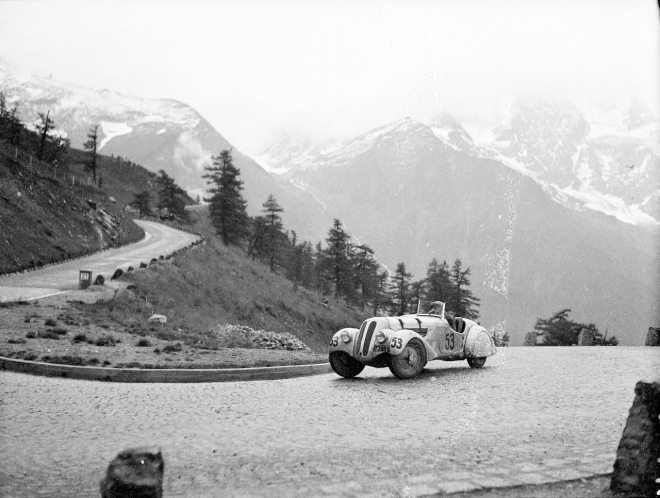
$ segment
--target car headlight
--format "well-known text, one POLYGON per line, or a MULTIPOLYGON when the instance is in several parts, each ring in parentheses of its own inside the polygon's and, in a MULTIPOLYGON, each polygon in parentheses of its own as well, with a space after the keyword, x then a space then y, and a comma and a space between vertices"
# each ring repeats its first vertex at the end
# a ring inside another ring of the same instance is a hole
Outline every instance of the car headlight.
POLYGON ((343 342, 346 343, 350 342, 351 338, 351 336, 349 332, 345 330, 345 331, 342 332, 340 337, 343 342))
POLYGON ((387 341, 387 335, 381 330, 376 333, 376 337, 375 338, 377 343, 381 344, 387 341))

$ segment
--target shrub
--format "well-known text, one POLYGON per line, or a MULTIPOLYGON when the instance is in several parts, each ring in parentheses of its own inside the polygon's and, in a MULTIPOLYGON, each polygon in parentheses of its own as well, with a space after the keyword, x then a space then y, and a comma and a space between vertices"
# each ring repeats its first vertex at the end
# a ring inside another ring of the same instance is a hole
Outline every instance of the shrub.
POLYGON ((179 352, 183 350, 183 346, 182 344, 177 342, 178 343, 171 344, 167 344, 163 349, 164 352, 167 353, 179 352))
POLYGON ((66 335, 68 332, 66 328, 60 327, 56 327, 49 330, 52 330, 50 331, 58 335, 66 335))
POLYGON ((49 318, 45 320, 45 326, 53 326, 57 325, 56 321, 51 318, 49 318))
POLYGON ((111 364, 111 362, 107 360, 104 360, 103 362, 103 366, 107 366, 111 364))
POLYGON ((106 335, 108 336, 103 336, 96 340, 95 344, 98 346, 110 346, 114 347, 120 341, 116 339, 113 335, 106 335))
POLYGON ((97 358, 91 358, 87 360, 87 364, 90 365, 98 365, 100 362, 101 361, 97 358))
POLYGON ((84 342, 88 342, 88 339, 85 333, 78 333, 73 337, 72 342, 75 343, 84 342))
POLYGON ((25 323, 30 323, 30 321, 31 321, 29 316, 26 316, 24 320, 25 323))
POLYGON ((36 338, 36 335, 34 331, 31 331, 27 333, 25 337, 28 338, 36 338))
POLYGON ((23 359, 29 361, 33 361, 37 359, 38 357, 38 355, 32 352, 27 352, 23 357, 23 359))
POLYGON ((151 342, 147 339, 145 338, 141 338, 136 344, 136 346, 141 347, 148 347, 152 346, 151 342))
POLYGON ((19 338, 15 339, 9 339, 8 338, 7 343, 12 344, 25 344, 27 341, 23 338, 19 338))
POLYGON ((38 331, 37 336, 38 338, 47 339, 53 339, 58 340, 60 337, 60 335, 52 331, 52 330, 47 329, 42 331, 38 331))
POLYGON ((156 348, 152 351, 156 354, 161 354, 161 350, 158 348, 156 348))

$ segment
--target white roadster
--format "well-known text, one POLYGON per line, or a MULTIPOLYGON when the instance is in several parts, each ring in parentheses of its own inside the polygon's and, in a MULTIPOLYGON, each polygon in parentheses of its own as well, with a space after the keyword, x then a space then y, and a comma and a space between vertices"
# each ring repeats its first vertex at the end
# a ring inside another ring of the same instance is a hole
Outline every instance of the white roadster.
POLYGON ((417 313, 393 317, 376 317, 365 320, 359 328, 344 328, 335 333, 332 338, 329 351, 329 361, 333 370, 342 377, 351 378, 359 374, 367 366, 379 368, 388 367, 395 376, 402 379, 415 377, 422 371, 427 362, 433 360, 455 361, 466 359, 471 368, 481 368, 485 364, 487 357, 495 354, 497 350, 491 336, 484 327, 471 320, 459 317, 455 318, 445 314, 445 303, 435 301, 435 309, 421 313, 424 303, 420 303, 417 313))

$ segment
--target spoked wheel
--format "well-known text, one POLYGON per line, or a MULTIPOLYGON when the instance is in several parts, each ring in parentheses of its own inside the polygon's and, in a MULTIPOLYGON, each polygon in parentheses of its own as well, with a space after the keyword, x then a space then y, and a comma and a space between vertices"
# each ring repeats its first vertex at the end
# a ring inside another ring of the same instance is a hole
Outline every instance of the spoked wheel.
POLYGON ((331 367, 335 373, 345 378, 352 378, 359 374, 363 370, 365 365, 352 358, 349 354, 343 351, 334 351, 329 353, 329 360, 331 367))
POLYGON ((467 358, 467 361, 470 367, 474 369, 482 368, 486 362, 487 358, 488 357, 479 357, 477 358, 467 358))
POLYGON ((397 377, 403 379, 412 378, 418 375, 423 369, 427 362, 426 355, 426 351, 423 344, 415 338, 410 340, 399 355, 392 356, 389 367, 392 373, 397 377))

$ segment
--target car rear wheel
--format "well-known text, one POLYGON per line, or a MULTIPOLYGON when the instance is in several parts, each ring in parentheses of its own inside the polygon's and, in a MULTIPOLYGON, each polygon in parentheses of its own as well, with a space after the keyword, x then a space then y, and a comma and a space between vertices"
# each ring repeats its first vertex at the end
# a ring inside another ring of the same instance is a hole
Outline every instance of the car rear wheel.
POLYGON ((470 367, 474 369, 482 368, 484 365, 487 359, 487 357, 479 357, 477 358, 467 358, 467 361, 470 367))
POLYGON ((423 369, 427 362, 426 357, 426 351, 423 344, 419 339, 413 338, 406 345, 399 355, 392 356, 389 367, 392 373, 397 377, 403 379, 412 378, 418 375, 423 369))
POLYGON ((334 351, 329 353, 329 360, 331 367, 335 373, 345 378, 352 378, 359 374, 363 370, 365 365, 352 358, 349 354, 343 351, 334 351))

